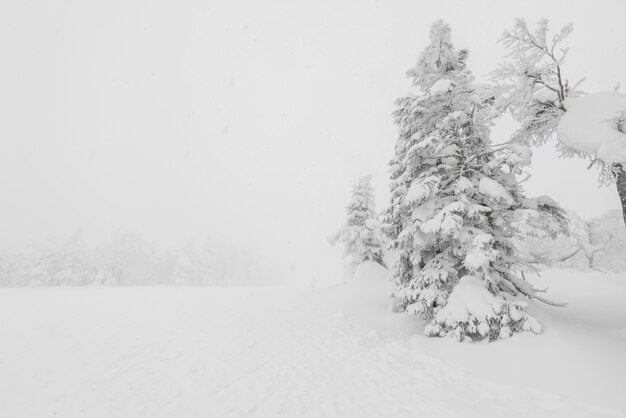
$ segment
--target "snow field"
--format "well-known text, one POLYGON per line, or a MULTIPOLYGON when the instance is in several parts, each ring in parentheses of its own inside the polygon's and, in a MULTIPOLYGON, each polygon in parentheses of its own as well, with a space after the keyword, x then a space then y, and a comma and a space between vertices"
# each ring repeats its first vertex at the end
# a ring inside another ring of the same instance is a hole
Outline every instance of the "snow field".
MULTIPOLYGON (((496 343, 461 344, 445 339, 428 339, 418 334, 424 325, 411 316, 389 312, 387 295, 391 288, 379 266, 367 262, 349 284, 316 289, 287 287, 225 289, 156 287, 144 288, 61 288, 1 289, 0 294, 0 416, 5 417, 350 417, 621 417, 626 411, 618 393, 624 391, 626 328, 624 306, 610 303, 625 299, 626 287, 622 277, 602 277, 600 291, 612 290, 606 309, 619 311, 599 312, 593 307, 603 299, 592 292, 588 299, 579 293, 571 312, 539 307, 537 317, 545 320, 547 331, 543 336, 525 335, 496 343), (585 352, 577 343, 589 340, 587 348, 594 351, 570 365, 563 387, 552 386, 551 356, 570 357, 585 352), (619 349, 619 355, 607 357, 611 349, 619 349), (580 396, 575 387, 581 387, 586 396, 580 396), (594 316, 602 327, 588 321, 594 316)), ((578 273, 577 284, 591 279, 578 273)), ((569 278, 562 276, 544 279, 558 282, 569 278)))

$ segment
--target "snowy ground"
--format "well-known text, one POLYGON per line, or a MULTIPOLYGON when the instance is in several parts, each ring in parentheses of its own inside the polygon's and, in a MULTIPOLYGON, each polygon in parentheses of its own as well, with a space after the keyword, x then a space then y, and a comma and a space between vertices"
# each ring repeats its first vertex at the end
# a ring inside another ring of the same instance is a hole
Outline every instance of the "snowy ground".
POLYGON ((523 335, 497 343, 463 344, 415 335, 424 326, 413 318, 389 312, 385 295, 389 286, 375 266, 369 266, 350 284, 314 289, 284 287, 235 289, 153 287, 149 288, 57 288, 0 289, 0 417, 260 417, 625 417, 626 409, 626 277, 561 271, 547 273, 537 282, 550 286, 552 298, 570 302, 570 308, 533 307, 547 329, 543 336, 523 335))

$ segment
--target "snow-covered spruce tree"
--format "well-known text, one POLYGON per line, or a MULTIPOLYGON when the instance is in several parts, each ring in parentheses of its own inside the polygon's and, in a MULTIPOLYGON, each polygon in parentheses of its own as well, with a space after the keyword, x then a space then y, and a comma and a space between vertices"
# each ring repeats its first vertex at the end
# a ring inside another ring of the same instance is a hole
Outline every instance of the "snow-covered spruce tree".
POLYGON ((350 257, 352 273, 360 263, 370 260, 384 266, 383 255, 384 236, 380 227, 375 210, 375 201, 374 190, 371 184, 372 176, 368 175, 360 178, 353 186, 352 197, 347 207, 347 218, 346 223, 330 240, 331 244, 343 243, 345 247, 345 256, 350 257))
POLYGON ((545 218, 543 207, 524 197, 516 177, 529 162, 531 154, 527 147, 519 145, 492 146, 488 139, 487 106, 475 92, 472 75, 466 68, 467 51, 455 49, 451 41, 450 26, 439 20, 431 28, 430 43, 419 57, 416 66, 407 73, 421 93, 398 99, 394 117, 399 129, 399 135, 390 169, 392 201, 385 215, 385 229, 391 239, 390 248, 396 250, 398 256, 394 273, 396 302, 408 312, 432 321, 424 330, 427 336, 453 336, 460 341, 505 338, 521 330, 539 332, 542 326, 525 312, 526 304, 519 297, 542 299, 525 279, 512 239, 522 228, 529 229, 537 220, 545 218))
POLYGON ((621 201, 623 216, 626 223, 626 130, 624 124, 626 117, 626 95, 616 92, 600 92, 587 95, 575 89, 579 83, 571 87, 562 70, 568 50, 561 45, 574 29, 570 23, 553 36, 549 36, 548 19, 541 20, 533 31, 523 19, 517 19, 512 29, 505 31, 501 42, 511 50, 509 56, 492 75, 497 85, 487 93, 495 100, 493 108, 499 115, 508 111, 520 125, 511 140, 532 145, 543 145, 556 133, 559 140, 557 146, 563 156, 577 155, 592 160, 591 166, 598 166, 600 183, 607 185, 614 183, 621 201))

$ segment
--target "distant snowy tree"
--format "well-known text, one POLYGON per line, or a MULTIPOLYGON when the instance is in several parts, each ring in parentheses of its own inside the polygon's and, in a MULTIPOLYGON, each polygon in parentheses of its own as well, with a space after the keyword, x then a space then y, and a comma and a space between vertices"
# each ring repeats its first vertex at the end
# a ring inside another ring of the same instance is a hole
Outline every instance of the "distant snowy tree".
POLYGON ((48 285, 76 286, 90 284, 94 282, 96 273, 90 262, 88 255, 84 248, 84 245, 80 236, 74 236, 68 241, 56 248, 49 249, 48 255, 52 257, 47 260, 48 271, 50 275, 51 281, 48 285))
POLYGON ((525 198, 516 176, 523 173, 522 168, 530 162, 531 152, 521 144, 494 146, 489 141, 487 102, 477 94, 472 75, 466 68, 467 50, 456 50, 451 41, 450 26, 439 20, 431 28, 430 43, 419 57, 416 66, 407 73, 420 93, 399 99, 394 116, 399 129, 399 135, 390 169, 391 204, 385 215, 385 229, 392 240, 390 246, 398 255, 394 273, 396 301, 408 311, 431 321, 424 332, 430 336, 450 335, 460 340, 505 338, 518 331, 540 332, 541 325, 525 311, 526 303, 518 297, 534 298, 545 301, 525 279, 521 261, 512 240, 516 234, 533 232, 546 225, 558 230, 558 222, 550 222, 551 212, 559 212, 557 207, 525 198))
POLYGON ((159 256, 155 248, 136 233, 132 232, 124 232, 116 235, 97 250, 95 255, 96 265, 99 271, 103 274, 108 284, 124 285, 164 284, 168 279, 159 269, 159 256))
POLYGON ((359 264, 369 260, 384 266, 383 255, 384 236, 380 227, 375 209, 375 198, 373 188, 371 184, 372 176, 368 175, 359 179, 353 187, 351 200, 347 208, 347 217, 346 224, 330 239, 332 246, 342 242, 345 246, 345 256, 350 257, 352 272, 359 264))
POLYGON ((174 284, 191 285, 214 285, 221 284, 222 272, 217 270, 214 266, 216 259, 209 237, 199 241, 191 240, 173 251, 171 257, 172 262, 170 282, 174 284))
POLYGON ((605 250, 608 244, 613 237, 612 231, 600 231, 600 226, 598 221, 585 221, 572 213, 570 216, 570 231, 569 235, 575 244, 575 250, 572 254, 580 253, 585 259, 587 268, 592 269, 596 267, 595 263, 597 255, 605 250))
POLYGON ((64 241, 50 239, 38 245, 30 245, 2 255, 0 259, 0 285, 9 286, 79 286, 93 283, 96 276, 96 271, 92 264, 80 235, 75 235, 64 241))
POLYGON ((620 211, 612 210, 597 218, 590 220, 585 220, 572 211, 567 212, 569 227, 567 233, 561 235, 555 240, 547 240, 541 237, 532 237, 518 240, 518 244, 520 248, 534 264, 551 268, 569 268, 581 270, 594 269, 613 271, 617 272, 626 271, 626 228, 623 223, 620 211))
POLYGON ((521 126, 512 137, 513 142, 534 145, 544 145, 555 133, 559 140, 557 145, 564 156, 576 155, 591 159, 590 167, 597 166, 600 171, 599 179, 602 184, 615 183, 621 202, 624 221, 626 221, 626 131, 624 124, 626 117, 626 96, 617 92, 600 92, 581 97, 584 93, 576 90, 576 85, 571 87, 562 70, 568 50, 560 45, 572 32, 573 27, 570 23, 553 36, 549 37, 548 20, 542 19, 532 31, 524 20, 517 19, 512 29, 505 32, 501 41, 511 50, 509 57, 492 75, 497 84, 496 88, 486 88, 483 94, 495 101, 494 109, 500 114, 508 111, 521 126))
POLYGON ((591 264, 593 268, 619 272, 626 271, 626 226, 624 226, 622 215, 619 210, 611 210, 601 216, 590 221, 590 239, 596 246, 599 251, 595 253, 591 264))

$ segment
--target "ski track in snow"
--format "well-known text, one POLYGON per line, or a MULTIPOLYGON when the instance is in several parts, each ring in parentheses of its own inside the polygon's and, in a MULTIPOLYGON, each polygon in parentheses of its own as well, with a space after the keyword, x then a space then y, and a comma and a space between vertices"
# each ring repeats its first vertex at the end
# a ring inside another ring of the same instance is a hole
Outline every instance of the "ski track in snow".
POLYGON ((364 283, 372 291, 359 294, 357 284, 326 289, 278 288, 236 289, 188 288, 98 288, 0 289, 0 417, 152 417, 465 417, 617 417, 625 415, 598 406, 520 386, 499 384, 465 372, 425 353, 420 346, 424 337, 385 334, 369 326, 354 306, 369 305, 374 309, 384 310, 386 284, 364 283))

